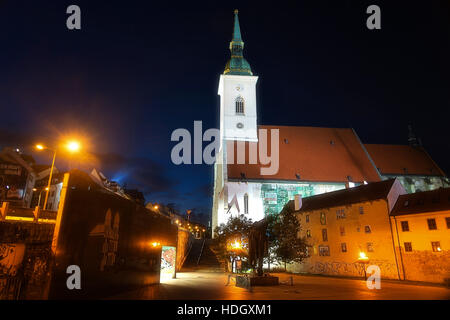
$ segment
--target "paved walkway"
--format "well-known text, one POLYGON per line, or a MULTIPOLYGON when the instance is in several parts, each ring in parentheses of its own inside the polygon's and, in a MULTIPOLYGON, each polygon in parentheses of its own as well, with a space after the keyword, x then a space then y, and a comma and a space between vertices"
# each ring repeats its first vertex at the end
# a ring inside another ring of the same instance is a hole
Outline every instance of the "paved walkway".
MULTIPOLYGON (((184 272, 177 274, 177 279, 171 279, 162 284, 150 286, 124 293, 110 298, 115 299, 156 299, 221 300, 322 300, 326 299, 331 300, 347 299, 352 300, 403 300, 416 299, 423 300, 450 299, 450 290, 443 287, 405 284, 389 281, 382 281, 380 290, 371 290, 366 287, 365 281, 361 280, 314 276, 293 275, 294 286, 283 284, 271 287, 253 287, 251 292, 245 289, 236 287, 232 285, 226 286, 228 276, 224 273, 198 272, 184 272)), ((290 275, 286 274, 277 274, 282 282, 288 282, 290 275)))

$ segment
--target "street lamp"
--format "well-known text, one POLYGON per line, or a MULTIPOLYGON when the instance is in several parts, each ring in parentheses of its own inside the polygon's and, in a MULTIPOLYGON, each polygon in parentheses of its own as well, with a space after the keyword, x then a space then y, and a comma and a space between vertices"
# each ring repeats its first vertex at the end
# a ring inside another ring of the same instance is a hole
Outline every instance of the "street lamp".
POLYGON ((366 268, 365 265, 368 264, 369 260, 369 259, 365 253, 361 251, 359 254, 358 260, 361 265, 363 266, 364 272, 364 279, 367 280, 366 268))
MULTIPOLYGON (((51 167, 50 172, 48 183, 46 190, 46 194, 44 202, 43 210, 46 210, 49 193, 49 192, 51 185, 52 178, 54 167, 56 157, 57 149, 53 149, 45 146, 41 144, 36 144, 36 149, 41 151, 46 149, 53 152, 53 158, 51 167)), ((78 152, 81 147, 79 143, 79 142, 73 140, 68 142, 66 146, 66 149, 71 152, 78 152)))

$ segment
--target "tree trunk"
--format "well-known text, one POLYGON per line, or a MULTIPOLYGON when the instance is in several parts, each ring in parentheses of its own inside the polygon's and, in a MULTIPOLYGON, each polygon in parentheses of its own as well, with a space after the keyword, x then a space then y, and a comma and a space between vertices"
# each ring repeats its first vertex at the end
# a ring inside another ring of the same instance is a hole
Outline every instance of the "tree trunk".
POLYGON ((285 273, 287 270, 287 264, 285 259, 284 263, 285 267, 285 273))

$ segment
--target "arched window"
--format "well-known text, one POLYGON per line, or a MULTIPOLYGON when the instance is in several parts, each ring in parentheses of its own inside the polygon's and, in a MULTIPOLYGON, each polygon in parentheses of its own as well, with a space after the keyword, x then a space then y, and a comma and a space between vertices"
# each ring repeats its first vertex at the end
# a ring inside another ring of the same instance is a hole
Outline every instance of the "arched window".
POLYGON ((244 114, 244 99, 240 96, 238 96, 235 101, 236 113, 237 114, 244 114))
POLYGON ((248 195, 247 192, 244 196, 244 213, 247 214, 249 213, 248 195))

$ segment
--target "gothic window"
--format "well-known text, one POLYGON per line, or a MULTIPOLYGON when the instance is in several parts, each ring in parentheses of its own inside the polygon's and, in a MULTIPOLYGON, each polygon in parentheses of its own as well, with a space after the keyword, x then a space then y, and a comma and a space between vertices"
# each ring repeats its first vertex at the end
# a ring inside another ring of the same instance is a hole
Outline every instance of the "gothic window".
POLYGON ((244 213, 247 214, 249 213, 248 195, 247 192, 244 196, 244 213))
POLYGON ((238 96, 235 101, 236 110, 236 114, 244 114, 244 99, 240 96, 238 96))

